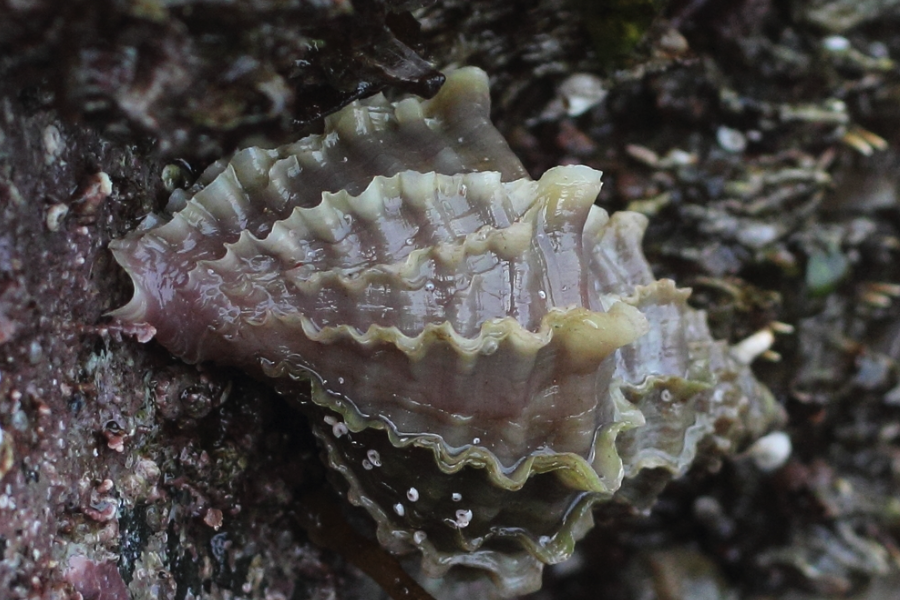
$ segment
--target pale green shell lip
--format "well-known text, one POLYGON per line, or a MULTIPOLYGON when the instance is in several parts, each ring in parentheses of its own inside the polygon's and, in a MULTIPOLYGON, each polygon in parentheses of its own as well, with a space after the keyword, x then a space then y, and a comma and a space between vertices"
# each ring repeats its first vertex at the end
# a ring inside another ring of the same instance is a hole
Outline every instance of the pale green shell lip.
POLYGON ((390 103, 380 97, 353 104, 327 119, 325 133, 274 150, 250 148, 212 166, 182 210, 168 219, 151 215, 137 231, 109 246, 135 283, 135 297, 112 315, 123 322, 150 325, 163 345, 188 362, 211 360, 245 369, 290 393, 298 379, 312 379, 315 428, 333 468, 344 476, 349 499, 373 515, 381 543, 392 551, 420 550, 426 573, 439 577, 456 564, 486 570, 504 593, 522 593, 539 587, 541 564, 563 561, 591 524, 591 505, 612 499, 646 507, 663 481, 681 475, 705 448, 722 452, 763 431, 778 413, 771 396, 707 329, 704 314, 687 306, 688 291, 654 278, 640 248, 647 219, 631 212, 608 214, 594 205, 602 174, 585 166, 556 167, 534 182, 490 123, 487 76, 475 68, 456 70, 434 100, 390 103))

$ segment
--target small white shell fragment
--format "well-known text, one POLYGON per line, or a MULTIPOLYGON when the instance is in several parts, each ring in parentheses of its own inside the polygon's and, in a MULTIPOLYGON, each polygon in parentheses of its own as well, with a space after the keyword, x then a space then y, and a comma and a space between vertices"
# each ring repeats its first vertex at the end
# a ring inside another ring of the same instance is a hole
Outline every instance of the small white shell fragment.
POLYGON ((776 334, 792 334, 795 330, 794 326, 790 324, 777 321, 773 321, 769 324, 769 328, 776 334))
POLYGON ((350 432, 344 422, 336 422, 332 428, 333 434, 337 439, 350 432))
POLYGON ((100 171, 85 178, 80 187, 80 194, 74 199, 79 202, 84 202, 94 206, 111 195, 113 190, 113 184, 111 179, 107 173, 100 171))
POLYGON ((68 205, 58 203, 48 207, 46 218, 46 225, 48 230, 52 232, 57 232, 61 227, 62 223, 69 211, 68 205))
POLYGON ((822 42, 823 47, 828 51, 838 53, 844 52, 850 49, 850 42, 846 37, 838 35, 833 35, 825 38, 822 42))
POLYGON ((770 244, 786 233, 785 232, 783 225, 748 221, 743 224, 737 231, 735 236, 738 242, 753 249, 760 249, 770 244))
POLYGON ((608 92, 603 86, 600 78, 592 74, 578 73, 570 76, 559 86, 559 92, 567 114, 572 117, 580 116, 604 100, 608 92))
POLYGON ((757 332, 746 338, 732 347, 731 352, 732 357, 739 362, 746 365, 750 364, 759 356, 771 348, 775 340, 774 334, 768 327, 757 332))
POLYGON ((382 463, 380 455, 375 449, 371 449, 367 451, 367 457, 370 462, 374 467, 378 467, 382 466, 382 463))
POLYGON ((783 466, 789 457, 792 451, 792 444, 789 435, 782 431, 775 431, 762 437, 752 444, 746 453, 753 461, 757 468, 764 472, 771 472, 783 466))
POLYGON ((688 166, 696 164, 699 160, 696 154, 676 148, 672 148, 659 161, 658 166, 662 168, 675 168, 683 166, 688 166))
POLYGON ((49 165, 53 163, 62 152, 65 146, 62 135, 57 127, 51 124, 45 127, 42 133, 42 140, 45 152, 45 163, 49 165))
POLYGON ((725 126, 720 126, 717 130, 717 140, 720 146, 728 152, 737 153, 743 152, 746 148, 747 142, 746 138, 742 132, 725 126))
POLYGON ((455 514, 456 516, 456 523, 459 528, 462 529, 468 526, 472 520, 473 514, 471 510, 457 510, 455 514))
POLYGON ((99 193, 105 196, 111 195, 113 190, 112 180, 107 173, 101 171, 96 174, 96 179, 95 179, 97 187, 99 193))
POLYGON ((11 469, 14 462, 13 447, 13 442, 12 438, 9 434, 5 434, 2 428, 0 428, 0 480, 11 469))
POLYGON ((422 544, 427 538, 427 533, 421 530, 416 530, 413 535, 413 540, 416 545, 422 544))
POLYGON ((595 75, 584 73, 575 73, 559 84, 556 95, 546 106, 538 120, 550 120, 557 119, 565 115, 572 117, 578 117, 605 100, 608 92, 603 86, 601 79, 595 75))
POLYGON ((656 167, 659 163, 660 159, 658 154, 654 151, 644 146, 633 144, 628 144, 625 149, 629 156, 646 165, 652 167, 656 167))
POLYGON ((419 494, 418 490, 414 487, 410 487, 407 491, 407 497, 410 502, 416 502, 419 498, 419 494))
POLYGON ((402 503, 397 503, 393 505, 393 509, 396 514, 402 518, 405 514, 405 508, 402 503))
POLYGON ((451 496, 452 501, 457 502, 461 501, 463 496, 459 493, 454 492, 451 496))

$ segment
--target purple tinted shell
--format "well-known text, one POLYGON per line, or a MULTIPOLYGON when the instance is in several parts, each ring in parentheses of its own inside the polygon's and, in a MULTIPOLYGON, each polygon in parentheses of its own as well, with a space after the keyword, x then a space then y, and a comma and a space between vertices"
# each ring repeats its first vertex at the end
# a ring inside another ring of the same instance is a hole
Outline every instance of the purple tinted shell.
POLYGON ((426 574, 439 577, 456 564, 485 570, 506 594, 537 589, 542 565, 565 560, 591 523, 590 506, 616 499, 647 506, 663 482, 685 472, 700 451, 724 451, 763 432, 777 413, 771 396, 721 342, 712 341, 703 313, 686 306, 688 291, 654 278, 640 248, 647 219, 635 213, 608 214, 593 204, 600 189, 600 173, 584 166, 557 167, 532 181, 490 122, 487 77, 471 67, 454 72, 434 100, 390 103, 379 97, 351 105, 327 120, 324 134, 273 150, 250 148, 214 165, 201 180, 202 186, 170 220, 152 215, 133 233, 110 245, 117 261, 130 273, 136 289, 132 301, 113 315, 126 323, 152 325, 161 344, 189 362, 209 360, 246 369, 288 395, 304 396, 301 382, 312 381, 311 409, 330 464, 344 476, 348 498, 374 516, 380 543, 396 553, 418 548, 426 574))

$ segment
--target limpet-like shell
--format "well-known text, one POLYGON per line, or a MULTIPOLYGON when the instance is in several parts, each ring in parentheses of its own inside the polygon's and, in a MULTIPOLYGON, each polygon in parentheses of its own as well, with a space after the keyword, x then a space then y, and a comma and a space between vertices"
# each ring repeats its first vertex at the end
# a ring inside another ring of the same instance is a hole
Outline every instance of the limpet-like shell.
POLYGON ((456 564, 487 570, 506 594, 537 589, 542 565, 564 560, 591 524, 590 506, 615 497, 645 507, 665 481, 686 471, 700 450, 727 451, 740 441, 764 431, 775 412, 771 395, 709 334, 703 313, 687 307, 688 293, 667 280, 655 280, 640 249, 646 218, 631 212, 608 214, 593 204, 600 188, 600 173, 584 166, 555 167, 533 182, 489 121, 489 98, 485 74, 472 68, 454 72, 434 100, 390 103, 379 97, 349 106, 326 121, 325 133, 273 150, 249 148, 213 166, 201 181, 205 184, 169 221, 151 215, 137 231, 110 245, 117 260, 132 276, 135 297, 114 315, 123 322, 152 325, 161 344, 189 362, 211 361, 237 366, 269 380, 285 394, 295 393, 301 380, 312 380, 312 401, 321 409, 316 430, 332 467, 344 476, 348 498, 375 517, 379 541, 391 551, 421 550, 425 573, 439 577, 456 564))

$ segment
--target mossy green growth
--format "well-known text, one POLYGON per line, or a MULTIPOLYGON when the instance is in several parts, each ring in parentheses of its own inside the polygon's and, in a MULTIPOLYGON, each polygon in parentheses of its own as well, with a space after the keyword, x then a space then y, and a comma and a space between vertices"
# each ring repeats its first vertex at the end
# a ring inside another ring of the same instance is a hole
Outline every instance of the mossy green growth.
POLYGON ((604 68, 612 69, 624 66, 654 20, 667 4, 667 0, 571 0, 581 13, 587 30, 591 36, 599 62, 604 68))
POLYGON ((832 292, 848 273, 849 269, 849 262, 847 258, 841 251, 839 247, 829 247, 825 251, 812 254, 808 259, 805 278, 807 287, 813 296, 823 296, 832 292))

